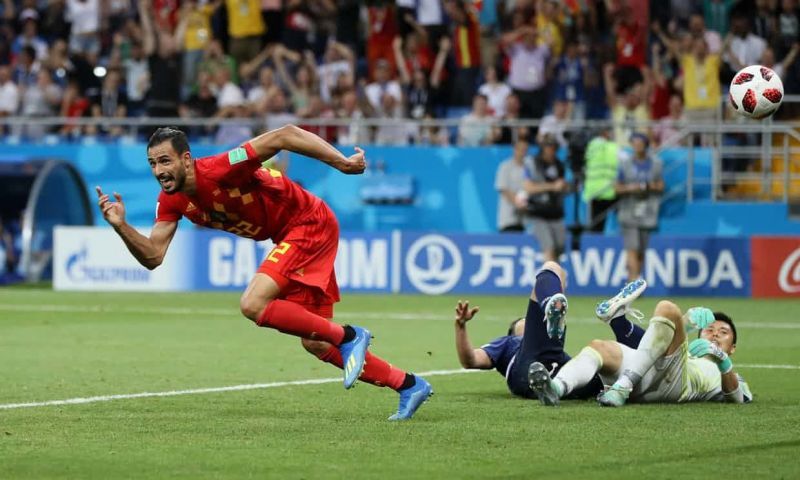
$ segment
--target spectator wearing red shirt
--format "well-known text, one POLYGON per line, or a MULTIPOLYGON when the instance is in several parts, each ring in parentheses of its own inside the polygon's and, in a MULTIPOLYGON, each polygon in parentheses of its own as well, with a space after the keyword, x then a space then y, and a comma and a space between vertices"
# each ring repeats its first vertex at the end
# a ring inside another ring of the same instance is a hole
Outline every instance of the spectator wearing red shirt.
POLYGON ((179 4, 179 0, 153 0, 152 9, 153 15, 152 15, 154 24, 156 25, 157 29, 172 33, 175 29, 178 22, 179 4))
POLYGON ((406 34, 402 36, 403 50, 403 55, 405 60, 406 66, 410 71, 416 69, 423 70, 427 75, 432 70, 435 57, 435 52, 432 50, 427 30, 418 23, 412 18, 408 18, 407 22, 412 26, 412 30, 406 34))
POLYGON ((652 81, 653 79, 652 92, 649 101, 650 101, 651 119, 656 120, 669 116, 671 110, 670 105, 670 99, 672 92, 670 86, 670 82, 665 73, 663 67, 665 60, 661 54, 661 47, 659 43, 654 43, 651 48, 652 81))
POLYGON ((630 7, 624 7, 619 11, 620 19, 614 28, 616 43, 616 69, 615 73, 616 81, 620 91, 626 91, 630 86, 643 81, 642 69, 646 66, 646 28, 637 21, 630 7))
POLYGON ((453 24, 452 40, 455 65, 452 78, 451 105, 462 106, 471 105, 477 88, 481 70, 480 45, 480 28, 476 17, 472 11, 468 10, 463 0, 445 0, 445 9, 453 24))
MULTIPOLYGON (((68 118, 79 118, 84 116, 90 107, 89 99, 84 96, 77 80, 71 78, 63 94, 60 116, 68 118)), ((74 122, 67 121, 61 128, 59 133, 64 136, 78 136, 81 132, 81 127, 74 122)))
POLYGON ((374 70, 378 60, 384 59, 390 63, 392 72, 394 69, 394 57, 392 48, 393 40, 397 33, 397 24, 393 7, 386 4, 368 7, 368 24, 367 55, 370 80, 374 78, 374 70))

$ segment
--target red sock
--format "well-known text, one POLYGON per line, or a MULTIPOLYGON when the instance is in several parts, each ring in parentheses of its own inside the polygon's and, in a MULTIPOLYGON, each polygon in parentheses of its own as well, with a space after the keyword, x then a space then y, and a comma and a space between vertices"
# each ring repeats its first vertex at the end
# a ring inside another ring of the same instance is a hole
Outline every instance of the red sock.
POLYGON ((273 328, 285 333, 304 338, 325 341, 334 345, 340 345, 344 335, 343 327, 309 311, 297 304, 284 300, 271 300, 256 322, 259 326, 273 328))
MULTIPOLYGON (((380 387, 387 386, 395 390, 399 390, 405 379, 406 372, 395 367, 379 357, 367 352, 365 359, 365 365, 363 373, 359 378, 364 381, 380 387)), ((320 360, 327 362, 341 368, 343 367, 343 362, 340 350, 333 345, 329 350, 319 356, 320 360)))

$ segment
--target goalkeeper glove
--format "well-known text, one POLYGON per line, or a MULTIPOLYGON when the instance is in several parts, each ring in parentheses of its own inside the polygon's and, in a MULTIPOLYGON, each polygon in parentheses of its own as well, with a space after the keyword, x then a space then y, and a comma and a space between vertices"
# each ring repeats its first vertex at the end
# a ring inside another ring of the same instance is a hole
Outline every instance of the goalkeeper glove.
POLYGON ((689 346, 689 352, 693 357, 700 358, 707 356, 718 365, 719 371, 723 374, 729 373, 732 370, 733 366, 732 362, 728 355, 717 345, 705 339, 699 338, 691 342, 689 346))
POLYGON ((688 333, 697 330, 703 330, 715 321, 715 319, 712 311, 705 307, 692 307, 685 313, 685 328, 688 333))

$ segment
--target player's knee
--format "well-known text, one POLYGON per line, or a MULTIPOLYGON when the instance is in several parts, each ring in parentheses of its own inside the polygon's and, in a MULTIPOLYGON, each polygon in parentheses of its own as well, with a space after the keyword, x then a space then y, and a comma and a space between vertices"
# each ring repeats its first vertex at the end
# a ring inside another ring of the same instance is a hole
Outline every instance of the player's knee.
POLYGON ((610 342, 606 340, 595 339, 589 342, 588 346, 596 351, 602 355, 608 351, 610 342))
POLYGON ((666 300, 660 300, 656 306, 654 313, 654 317, 661 317, 665 318, 669 320, 673 323, 679 322, 682 314, 680 308, 674 303, 670 301, 666 300))
POLYGON ((326 342, 301 338, 301 343, 304 349, 308 352, 317 357, 321 357, 327 353, 330 348, 330 344, 326 342))
POLYGON ((531 294, 531 299, 538 301, 543 300, 553 295, 564 291, 564 282, 565 274, 561 266, 557 262, 549 261, 544 263, 542 267, 537 274, 531 294))
POLYGON ((554 272, 563 282, 564 276, 565 278, 565 273, 563 269, 560 264, 554 261, 547 261, 542 265, 541 270, 548 270, 554 272))
POLYGON ((243 315, 256 323, 267 305, 263 300, 258 299, 248 295, 243 295, 240 300, 240 310, 243 315))

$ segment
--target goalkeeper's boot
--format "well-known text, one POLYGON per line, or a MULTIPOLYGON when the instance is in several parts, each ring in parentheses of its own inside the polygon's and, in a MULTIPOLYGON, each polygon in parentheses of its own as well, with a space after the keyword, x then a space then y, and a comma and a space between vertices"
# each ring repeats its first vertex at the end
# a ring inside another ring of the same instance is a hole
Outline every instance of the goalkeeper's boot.
POLYGON ((406 420, 410 419, 421 405, 429 399, 433 394, 433 390, 430 384, 420 376, 414 375, 415 385, 399 391, 400 397, 398 411, 387 419, 393 421, 400 420, 406 420))
POLYGON ((624 406, 631 392, 631 389, 623 387, 615 383, 615 384, 608 388, 596 398, 601 406, 616 407, 624 406))
POLYGON ((539 362, 533 362, 529 368, 528 375, 529 387, 536 395, 542 404, 548 406, 557 406, 563 393, 563 385, 560 380, 551 378, 550 374, 544 365, 539 362))
POLYGON ((365 363, 365 356, 371 341, 371 333, 365 328, 354 326, 350 326, 355 332, 355 337, 348 342, 342 343, 339 347, 343 361, 344 383, 344 388, 347 389, 351 388, 363 371, 365 363))
POLYGON ((622 288, 618 294, 613 297, 598 304, 595 312, 597 317, 604 322, 608 323, 614 318, 629 313, 639 321, 643 316, 640 311, 630 308, 630 305, 647 289, 647 284, 644 279, 640 278, 629 283, 622 288))
POLYGON ((560 339, 564 336, 565 330, 566 317, 568 306, 568 302, 566 296, 558 292, 550 297, 544 307, 544 318, 546 322, 546 328, 548 336, 553 339, 560 339))

